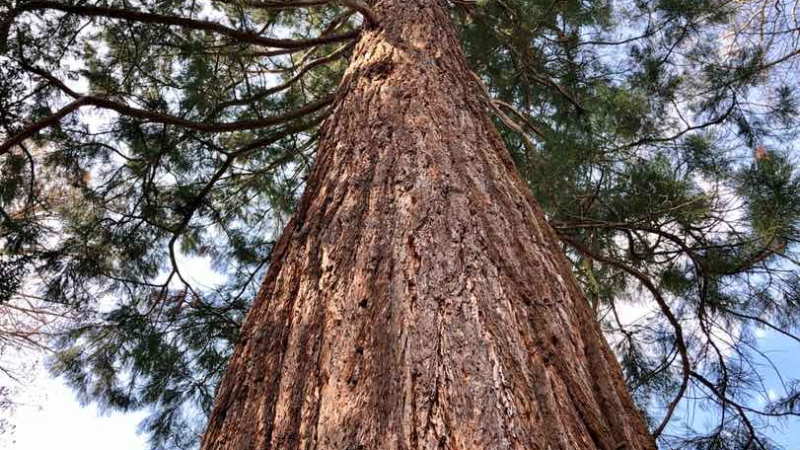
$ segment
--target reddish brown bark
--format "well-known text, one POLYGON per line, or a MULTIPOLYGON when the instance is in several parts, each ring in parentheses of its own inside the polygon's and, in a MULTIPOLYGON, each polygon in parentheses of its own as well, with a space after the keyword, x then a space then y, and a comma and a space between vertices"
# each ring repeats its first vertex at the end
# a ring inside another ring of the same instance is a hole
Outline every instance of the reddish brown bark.
POLYGON ((283 449, 552 449, 651 450, 656 448, 626 391, 618 365, 572 275, 555 236, 514 167, 489 118, 443 2, 436 0, 381 0, 373 4, 381 25, 363 34, 318 151, 318 159, 297 212, 276 249, 273 262, 226 373, 203 442, 203 450, 283 449))

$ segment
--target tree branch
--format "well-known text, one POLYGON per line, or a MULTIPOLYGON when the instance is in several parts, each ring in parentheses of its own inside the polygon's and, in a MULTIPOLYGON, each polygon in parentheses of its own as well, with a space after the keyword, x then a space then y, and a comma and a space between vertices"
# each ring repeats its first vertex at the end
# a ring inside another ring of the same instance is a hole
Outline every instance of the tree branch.
MULTIPOLYGON (((0 156, 4 155, 14 146, 29 138, 45 128, 57 124, 62 118, 83 106, 94 106, 115 111, 121 115, 158 123, 177 126, 202 132, 213 133, 229 132, 262 128, 286 122, 316 112, 333 102, 335 95, 330 95, 283 115, 251 120, 226 123, 210 123, 198 122, 160 113, 134 108, 127 105, 103 98, 94 96, 80 96, 75 100, 55 113, 28 126, 19 133, 0 145, 0 156)), ((78 95, 67 88, 63 90, 70 96, 78 95)))
POLYGON ((38 0, 20 5, 11 12, 1 28, 5 31, 10 25, 14 18, 25 12, 31 12, 41 10, 54 10, 86 17, 102 17, 143 23, 162 24, 172 26, 177 26, 189 29, 211 32, 226 36, 238 41, 268 47, 286 49, 300 49, 325 44, 344 41, 356 38, 361 30, 357 30, 337 35, 305 39, 277 39, 264 37, 259 34, 230 28, 215 22, 200 20, 168 15, 149 13, 123 9, 93 6, 75 5, 69 5, 42 0, 38 0))
POLYGON ((88 104, 89 97, 79 97, 72 102, 50 115, 25 127, 24 129, 0 145, 0 157, 10 151, 10 149, 26 140, 45 128, 56 125, 62 118, 82 107, 88 104))

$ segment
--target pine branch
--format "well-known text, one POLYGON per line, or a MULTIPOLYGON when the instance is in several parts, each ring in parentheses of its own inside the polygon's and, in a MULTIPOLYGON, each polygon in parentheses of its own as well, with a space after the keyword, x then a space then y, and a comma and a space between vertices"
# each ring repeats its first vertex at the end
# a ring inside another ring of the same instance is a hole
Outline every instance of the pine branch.
POLYGON ((3 24, 2 29, 6 32, 12 21, 22 13, 45 10, 53 10, 84 17, 101 17, 143 23, 160 24, 216 33, 233 39, 237 41, 267 47, 283 49, 299 49, 354 39, 359 35, 360 29, 336 35, 305 39, 280 39, 268 38, 256 33, 234 29, 215 22, 193 19, 183 17, 142 12, 130 10, 95 6, 68 5, 47 1, 33 1, 21 5, 10 12, 9 17, 3 24))
POLYGON ((76 99, 72 102, 63 107, 56 112, 44 118, 30 124, 21 131, 0 145, 0 156, 6 154, 15 146, 23 142, 45 128, 53 126, 59 123, 61 119, 75 111, 81 107, 87 105, 89 101, 88 97, 83 96, 76 99))
MULTIPOLYGON (((194 215, 213 188, 231 168, 238 158, 256 149, 271 145, 287 136, 296 134, 317 125, 323 118, 321 117, 313 121, 288 128, 270 136, 251 142, 228 154, 223 164, 214 174, 188 206, 180 223, 172 229, 172 236, 168 244, 168 249, 173 272, 189 290, 193 290, 182 274, 179 269, 175 247, 178 240, 190 223, 194 215)), ((270 164, 266 169, 271 170, 285 163, 295 155, 290 152, 270 164)))
POLYGON ((174 116, 136 108, 105 98, 89 95, 81 95, 70 89, 56 78, 40 69, 30 67, 39 75, 45 78, 68 95, 75 98, 75 100, 54 113, 27 126, 21 131, 0 145, 0 157, 16 145, 31 137, 43 129, 57 124, 62 118, 84 106, 93 106, 114 111, 122 115, 151 122, 173 125, 197 131, 209 133, 220 133, 263 128, 287 122, 316 112, 333 102, 335 94, 330 95, 292 111, 286 114, 258 119, 224 123, 210 123, 193 121, 174 116))
POLYGON ((355 46, 355 42, 351 42, 334 51, 328 55, 309 62, 300 69, 296 75, 282 84, 269 88, 245 98, 229 100, 218 105, 211 114, 212 118, 227 108, 232 106, 243 105, 266 98, 267 96, 275 94, 290 88, 303 78, 310 71, 318 67, 329 63, 345 56, 346 52, 355 46))
MULTIPOLYGON (((746 414, 745 409, 758 414, 758 412, 744 406, 739 403, 734 401, 727 396, 705 377, 695 371, 691 371, 690 375, 711 391, 723 405, 730 404, 736 409, 739 416, 748 431, 750 438, 754 440, 762 450, 767 450, 768 448, 763 444, 758 436, 752 423, 746 414)), ((764 415, 770 415, 765 413, 764 415)))

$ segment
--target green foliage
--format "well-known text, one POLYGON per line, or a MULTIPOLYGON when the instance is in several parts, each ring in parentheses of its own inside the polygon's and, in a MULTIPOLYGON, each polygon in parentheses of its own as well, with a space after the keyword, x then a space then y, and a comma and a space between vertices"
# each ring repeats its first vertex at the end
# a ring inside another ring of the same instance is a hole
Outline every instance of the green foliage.
POLYGON ((26 271, 24 259, 20 258, 14 260, 0 257, 0 305, 9 301, 18 292, 21 287, 26 271))
POLYGON ((741 169, 737 175, 738 191, 745 202, 747 209, 747 216, 754 232, 765 242, 777 243, 796 242, 800 237, 800 195, 800 176, 797 172, 794 164, 783 154, 774 152, 745 168, 741 169))

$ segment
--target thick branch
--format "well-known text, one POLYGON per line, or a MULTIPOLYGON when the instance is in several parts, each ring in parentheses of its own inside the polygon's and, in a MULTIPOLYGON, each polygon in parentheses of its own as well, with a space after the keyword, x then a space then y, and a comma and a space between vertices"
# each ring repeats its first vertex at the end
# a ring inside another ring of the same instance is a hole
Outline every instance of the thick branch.
POLYGON ((305 39, 277 39, 264 37, 259 34, 235 29, 213 22, 168 15, 150 13, 114 8, 79 5, 70 5, 46 1, 33 1, 21 5, 10 13, 7 23, 23 13, 41 10, 54 10, 86 17, 102 17, 144 23, 161 24, 211 32, 229 37, 237 41, 267 47, 286 49, 300 49, 325 44, 350 40, 358 36, 359 30, 349 32, 337 35, 305 39))
POLYGON ((131 107, 127 105, 103 98, 92 96, 82 96, 55 113, 28 126, 19 133, 0 145, 0 157, 8 152, 11 148, 45 128, 56 124, 64 117, 82 107, 89 105, 111 110, 123 115, 147 121, 177 126, 201 132, 216 133, 237 131, 262 128, 290 121, 318 111, 331 103, 335 99, 333 94, 283 115, 251 120, 226 123, 207 123, 193 121, 177 117, 131 107))
POLYGON ((327 56, 319 58, 308 63, 299 70, 296 75, 282 84, 268 88, 251 96, 245 98, 229 100, 220 104, 213 110, 212 117, 215 116, 227 108, 233 106, 242 105, 260 100, 289 88, 299 81, 309 72, 317 67, 343 57, 347 51, 353 47, 356 43, 350 43, 344 45, 327 56))
POLYGON ((330 95, 300 108, 283 115, 264 118, 226 123, 207 123, 188 120, 177 117, 135 108, 109 100, 97 97, 89 97, 91 105, 115 111, 123 115, 148 121, 178 126, 198 131, 212 133, 229 132, 261 128, 286 122, 315 112, 330 104, 334 99, 334 95, 330 95))
POLYGON ((46 117, 27 126, 17 134, 13 136, 8 140, 0 145, 0 157, 8 152, 15 146, 20 144, 40 131, 45 128, 56 125, 62 118, 75 111, 88 103, 88 97, 80 97, 75 100, 54 113, 46 117))

